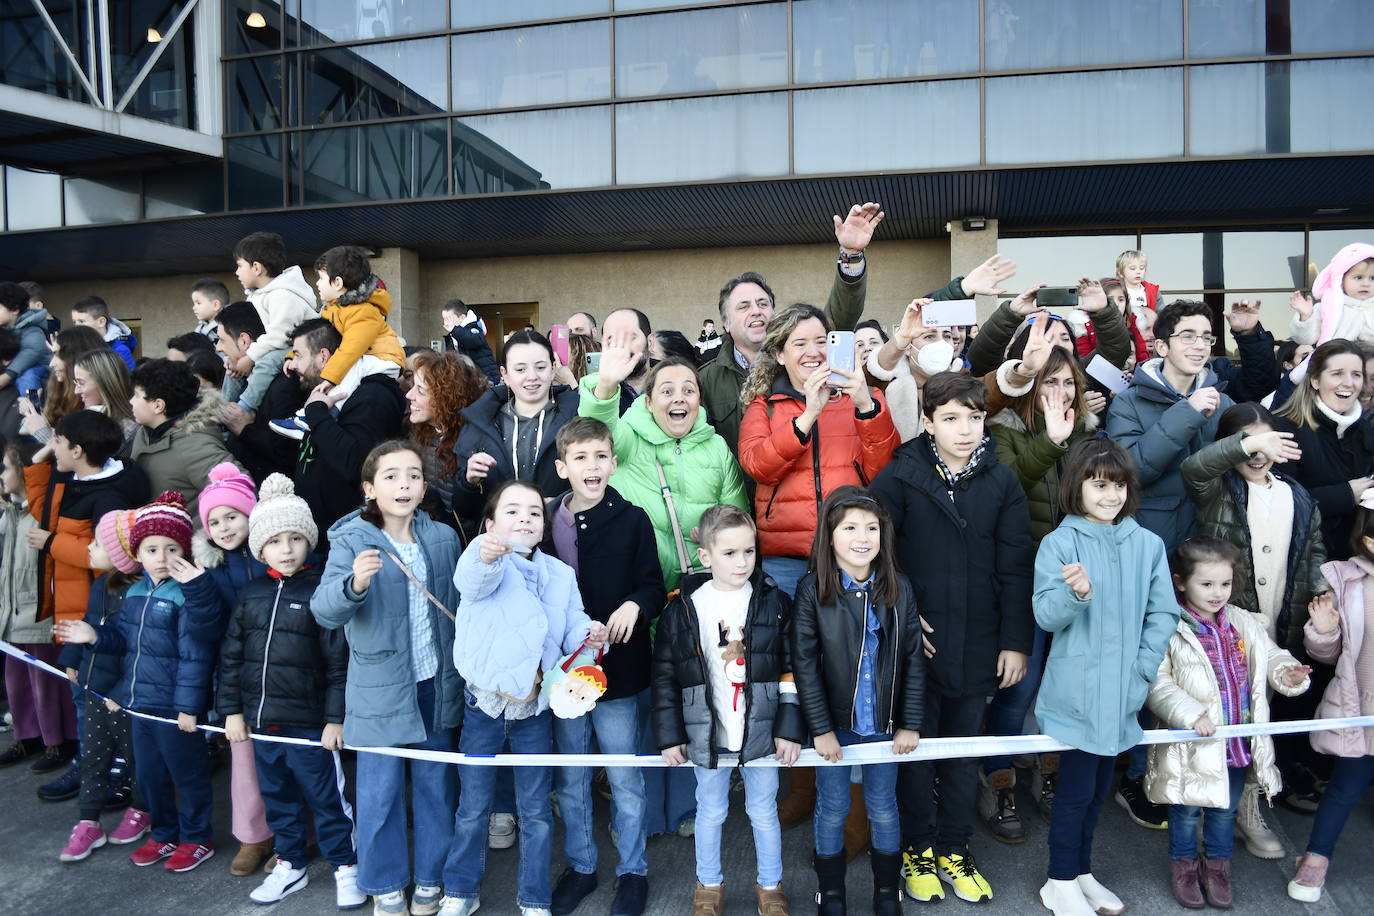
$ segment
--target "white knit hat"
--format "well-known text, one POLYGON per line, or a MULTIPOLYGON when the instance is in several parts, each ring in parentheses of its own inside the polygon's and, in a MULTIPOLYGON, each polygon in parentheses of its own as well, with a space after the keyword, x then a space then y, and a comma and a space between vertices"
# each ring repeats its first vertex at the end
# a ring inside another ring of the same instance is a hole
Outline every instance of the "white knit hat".
POLYGON ((263 546, 274 537, 283 532, 296 532, 305 536, 311 549, 315 547, 318 537, 318 529, 308 504, 295 494, 293 482, 281 473, 273 473, 266 478, 259 489, 257 505, 253 508, 249 520, 249 547, 253 556, 260 560, 263 546))

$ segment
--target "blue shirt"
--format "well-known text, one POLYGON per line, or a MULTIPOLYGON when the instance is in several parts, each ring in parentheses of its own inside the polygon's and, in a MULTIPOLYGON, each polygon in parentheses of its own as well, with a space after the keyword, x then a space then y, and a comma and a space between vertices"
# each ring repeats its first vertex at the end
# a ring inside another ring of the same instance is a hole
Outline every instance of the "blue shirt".
POLYGON ((862 583, 857 582, 846 572, 841 569, 841 584, 844 590, 860 592, 864 600, 864 629, 854 710, 854 732, 861 736, 870 736, 880 732, 876 720, 875 687, 876 663, 880 631, 880 621, 873 611, 869 595, 869 589, 873 580, 872 575, 862 583))

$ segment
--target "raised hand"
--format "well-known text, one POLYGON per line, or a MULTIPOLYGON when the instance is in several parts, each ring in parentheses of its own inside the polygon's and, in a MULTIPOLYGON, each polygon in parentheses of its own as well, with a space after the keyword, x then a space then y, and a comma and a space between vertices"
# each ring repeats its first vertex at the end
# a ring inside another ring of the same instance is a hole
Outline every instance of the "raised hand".
POLYGON ((1276 430, 1245 437, 1242 443, 1248 454, 1263 454, 1268 460, 1277 463, 1301 460, 1302 453, 1292 433, 1276 430))
POLYGON ((1002 287, 1016 272, 1016 263, 1000 255, 994 255, 965 275, 962 281, 962 289, 965 295, 1004 295, 1007 291, 1002 287))
POLYGON ((1105 293, 1099 281, 1085 277, 1079 280, 1078 287, 1078 306, 1082 311, 1092 314, 1100 311, 1107 306, 1108 301, 1105 293))
POLYGON ((642 345, 627 334, 616 334, 606 338, 601 353, 599 376, 601 384, 612 389, 630 376, 643 355, 642 345))
POLYGON ((383 563, 380 550, 372 549, 362 551, 356 555, 353 564, 353 574, 350 589, 356 594, 360 595, 366 592, 370 585, 371 579, 381 570, 383 563))
POLYGON ((1051 321, 1048 314, 1035 317, 1027 334, 1027 341, 1021 357, 1021 370, 1025 375, 1033 376, 1039 373, 1046 363, 1054 345, 1049 339, 1048 334, 1051 321))
POLYGON ((906 306, 897 329, 894 333, 893 342, 900 349, 904 349, 925 330, 922 313, 923 307, 934 300, 927 298, 914 299, 906 306))
POLYGON ((1075 421, 1075 412, 1065 392, 1061 389, 1052 389, 1040 395, 1040 406, 1045 422, 1047 437, 1058 446, 1063 446, 1073 433, 1075 421))
POLYGON ((1300 291, 1295 291, 1290 295, 1289 305, 1297 314, 1300 320, 1304 322, 1310 319, 1315 307, 1314 301, 1311 296, 1306 295, 1300 291))
POLYGON ((1243 300, 1231 304, 1231 310, 1224 315, 1233 334, 1247 334, 1254 331, 1258 324, 1261 303, 1258 299, 1252 304, 1247 300, 1243 300))
POLYGON ((1016 296, 1009 304, 1009 309, 1018 316, 1023 318, 1046 313, 1048 311, 1037 304, 1036 295, 1039 289, 1044 288, 1045 283, 1037 283, 1016 296))
POLYGON ((490 470, 497 462, 493 456, 485 452, 476 452, 469 458, 465 472, 465 478, 469 484, 475 486, 487 477, 490 470))
POLYGON ((816 368, 803 384, 803 393, 806 399, 804 411, 800 419, 808 424, 806 429, 802 429, 803 434, 809 430, 809 424, 814 423, 816 419, 829 401, 828 377, 832 370, 827 364, 816 368))
POLYGON ((1084 402, 1087 413, 1095 415, 1099 414, 1106 409, 1108 404, 1106 396, 1094 389, 1089 389, 1084 392, 1084 402))
POLYGON ((168 563, 168 570, 171 577, 180 584, 186 584, 204 574, 204 569, 180 556, 170 557, 168 563))
POLYGON ((1327 634, 1335 631, 1339 625, 1339 614, 1336 608, 1333 597, 1330 592, 1313 598, 1309 605, 1309 617, 1318 633, 1327 634))
POLYGON ((1068 586, 1080 600, 1088 598, 1092 591, 1092 584, 1082 564, 1078 563, 1072 563, 1062 567, 1062 576, 1068 586))
POLYGON ((843 221, 839 215, 834 215, 833 219, 836 239, 840 247, 848 252, 855 253, 864 251, 871 241, 874 232, 885 216, 877 203, 869 202, 861 205, 853 205, 843 221))

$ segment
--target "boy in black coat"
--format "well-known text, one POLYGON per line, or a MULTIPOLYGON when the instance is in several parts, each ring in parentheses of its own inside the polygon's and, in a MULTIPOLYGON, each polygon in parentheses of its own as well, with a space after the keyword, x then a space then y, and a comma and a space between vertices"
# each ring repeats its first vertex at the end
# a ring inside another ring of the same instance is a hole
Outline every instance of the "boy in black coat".
MULTIPOLYGON (((897 534, 897 563, 912 585, 927 628, 927 659, 923 737, 957 737, 979 735, 987 699, 1000 687, 1012 686, 1024 677, 1034 634, 1031 598, 1034 551, 1026 498, 1015 473, 999 463, 992 440, 984 431, 986 392, 980 380, 957 373, 938 373, 925 384, 922 407, 925 432, 897 449, 891 462, 874 479, 871 490, 891 514, 897 534)), ((898 794, 908 893, 922 902, 943 897, 942 880, 952 886, 958 898, 973 901, 992 899, 992 891, 969 853, 977 777, 975 760, 971 758, 901 764, 898 794), (938 812, 935 794, 936 773, 940 778, 938 812)))
POLYGON ((249 896, 257 904, 271 904, 308 885, 306 847, 307 805, 313 815, 318 845, 335 870, 337 902, 342 909, 361 905, 367 899, 356 887, 357 860, 352 813, 342 793, 342 771, 337 754, 342 742, 348 650, 342 631, 319 628, 308 605, 322 572, 305 564, 319 534, 309 508, 286 477, 274 473, 263 484, 249 523, 249 550, 269 567, 268 575, 250 583, 241 590, 222 645, 217 709, 225 718, 226 736, 232 741, 249 740, 250 731, 276 736, 320 740, 322 747, 255 741, 254 750, 260 789, 279 854, 273 871, 249 896))

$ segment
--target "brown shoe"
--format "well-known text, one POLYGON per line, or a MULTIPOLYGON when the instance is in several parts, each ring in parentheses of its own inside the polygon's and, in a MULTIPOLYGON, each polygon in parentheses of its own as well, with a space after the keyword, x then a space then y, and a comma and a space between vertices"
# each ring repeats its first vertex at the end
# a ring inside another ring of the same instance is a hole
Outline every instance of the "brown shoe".
POLYGON ((707 887, 697 882, 695 888, 693 903, 692 916, 722 916, 725 890, 723 884, 716 887, 707 887))
POLYGON ((868 848, 870 835, 862 784, 850 784, 850 806, 843 833, 843 842, 848 862, 852 862, 868 848))
POLYGON ((756 884, 756 895, 758 916, 789 916, 788 901, 783 887, 780 883, 775 889, 766 890, 756 884))
POLYGON ((1202 909, 1206 904, 1199 884, 1199 867, 1196 859, 1184 859, 1170 861, 1172 890, 1176 899, 1182 906, 1192 909, 1202 909))
POLYGON ((800 825, 810 819, 814 811, 816 799, 815 768, 811 767, 792 768, 790 775, 790 793, 778 804, 778 813, 781 829, 788 830, 800 825))
POLYGON ((1204 856, 1200 861, 1200 883, 1208 905, 1218 908, 1231 908, 1233 901, 1233 894, 1231 878, 1231 859, 1209 859, 1204 856))
POLYGON ((274 846, 274 839, 270 838, 260 843, 243 843, 231 862, 230 867, 230 874, 236 876, 247 876, 256 871, 272 854, 274 846))

